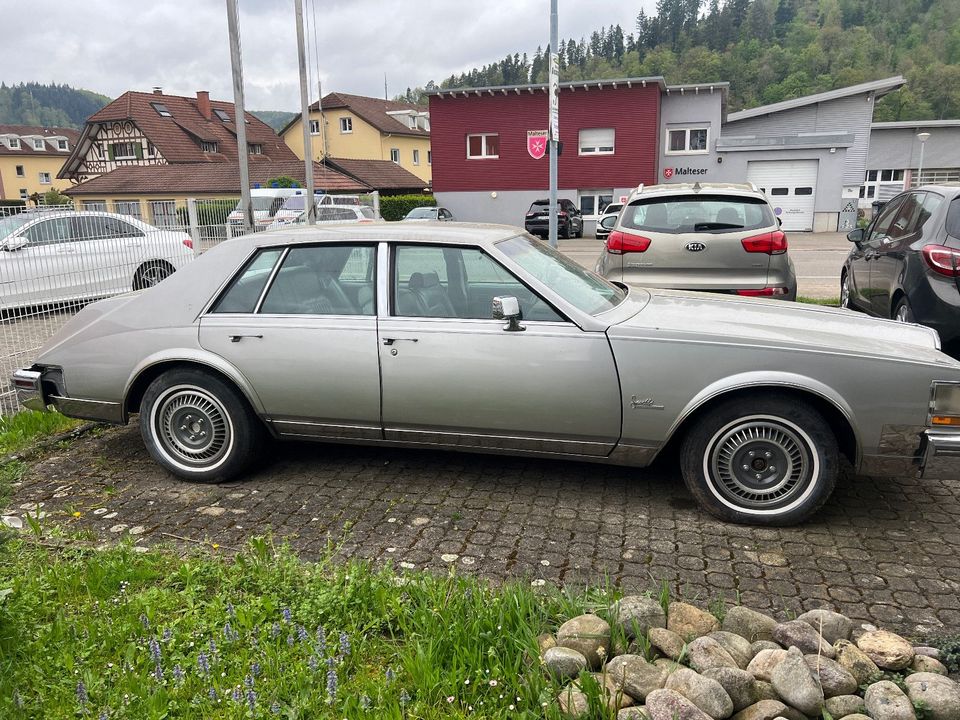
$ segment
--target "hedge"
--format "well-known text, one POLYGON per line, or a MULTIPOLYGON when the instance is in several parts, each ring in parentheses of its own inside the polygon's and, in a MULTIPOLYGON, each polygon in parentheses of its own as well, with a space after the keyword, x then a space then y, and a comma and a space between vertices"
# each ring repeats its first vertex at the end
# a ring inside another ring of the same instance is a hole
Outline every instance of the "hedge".
POLYGON ((436 206, 436 199, 431 195, 416 194, 412 195, 381 196, 380 200, 380 214, 384 220, 393 221, 400 220, 406 216, 409 211, 417 207, 430 206, 436 206))

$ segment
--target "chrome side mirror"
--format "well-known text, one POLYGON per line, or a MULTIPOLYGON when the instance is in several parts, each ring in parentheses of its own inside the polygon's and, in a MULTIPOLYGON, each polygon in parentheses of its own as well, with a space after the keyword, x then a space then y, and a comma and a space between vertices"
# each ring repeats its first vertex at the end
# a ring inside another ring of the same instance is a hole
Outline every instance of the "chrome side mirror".
POLYGON ((13 236, 7 238, 0 243, 0 249, 7 251, 15 251, 20 249, 27 245, 28 241, 27 238, 20 236, 13 236))
POLYGON ((523 331, 527 328, 520 325, 519 322, 522 316, 518 300, 513 296, 500 296, 492 298, 492 318, 500 320, 506 320, 508 324, 503 330, 512 332, 523 331))

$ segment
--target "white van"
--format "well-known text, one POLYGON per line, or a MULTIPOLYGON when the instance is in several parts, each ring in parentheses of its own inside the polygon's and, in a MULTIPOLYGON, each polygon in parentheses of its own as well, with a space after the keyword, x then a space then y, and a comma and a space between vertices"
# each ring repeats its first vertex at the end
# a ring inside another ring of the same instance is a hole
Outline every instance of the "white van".
MULTIPOLYGON (((314 195, 317 211, 317 220, 321 220, 321 208, 336 206, 344 206, 352 208, 361 208, 361 212, 356 216, 374 220, 378 218, 374 210, 361 203, 359 195, 333 195, 319 192, 314 195)), ((271 230, 288 224, 301 223, 305 222, 305 193, 300 192, 295 195, 287 198, 280 209, 276 211, 272 223, 268 226, 271 230)))
MULTIPOLYGON (((298 195, 302 195, 304 191, 298 188, 255 188, 251 191, 251 202, 253 211, 254 231, 266 229, 273 221, 276 214, 288 198, 298 195)), ((228 216, 227 223, 230 238, 243 233, 244 220, 240 202, 237 206, 228 216)))

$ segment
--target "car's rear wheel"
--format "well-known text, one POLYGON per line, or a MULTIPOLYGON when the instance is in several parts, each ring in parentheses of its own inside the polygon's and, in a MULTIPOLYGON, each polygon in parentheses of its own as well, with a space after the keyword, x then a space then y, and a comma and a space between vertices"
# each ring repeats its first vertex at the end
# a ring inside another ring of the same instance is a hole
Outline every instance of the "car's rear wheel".
POLYGON ((169 263, 162 261, 151 261, 140 266, 135 273, 132 286, 134 290, 141 290, 154 286, 174 273, 175 269, 169 263))
POLYGON ((894 308, 892 318, 897 321, 907 323, 914 323, 915 319, 908 299, 904 296, 899 299, 894 308))
POLYGON ((163 373, 150 384, 141 400, 139 425, 144 442, 153 459, 174 474, 191 481, 204 483, 224 481, 240 474, 250 466, 261 451, 265 437, 265 429, 250 409, 246 400, 234 387, 210 373, 195 369, 177 369, 163 373))
POLYGON ((841 278, 840 289, 840 307, 847 309, 854 309, 851 303, 851 292, 849 274, 843 271, 841 278))
POLYGON ((834 491, 838 466, 838 448, 836 439, 828 423, 814 407, 782 394, 763 398, 754 396, 731 399, 708 411, 687 433, 681 447, 681 467, 685 484, 703 508, 720 519, 739 523, 781 526, 802 522, 818 510, 834 491))

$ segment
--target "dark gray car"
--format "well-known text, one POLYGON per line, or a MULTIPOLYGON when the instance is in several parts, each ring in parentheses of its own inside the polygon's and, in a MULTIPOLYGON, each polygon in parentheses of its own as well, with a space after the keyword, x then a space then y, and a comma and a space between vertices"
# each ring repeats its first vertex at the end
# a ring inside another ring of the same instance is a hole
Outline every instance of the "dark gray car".
POLYGON ((632 193, 607 239, 596 270, 607 279, 640 286, 717 292, 792 300, 796 299, 797 285, 794 267, 787 253, 787 240, 765 195, 756 186, 713 183, 696 183, 640 187, 632 193))
POLYGON ((944 348, 954 353, 960 350, 960 184, 926 186, 898 195, 885 205, 867 228, 854 230, 846 236, 854 244, 841 273, 841 305, 881 317, 922 324, 938 330, 944 348))

